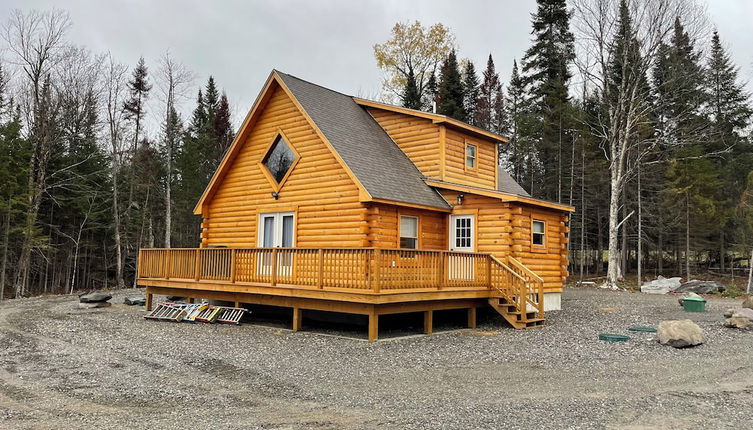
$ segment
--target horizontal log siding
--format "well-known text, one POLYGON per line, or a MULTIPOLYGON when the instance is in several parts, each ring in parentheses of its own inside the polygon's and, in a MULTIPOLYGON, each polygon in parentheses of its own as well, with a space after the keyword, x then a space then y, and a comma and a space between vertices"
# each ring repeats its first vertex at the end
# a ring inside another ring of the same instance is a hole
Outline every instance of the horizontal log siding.
MULTIPOLYGON (((455 213, 469 213, 477 210, 477 245, 476 252, 490 254, 504 262, 510 254, 517 259, 545 280, 544 288, 545 292, 561 292, 563 283, 567 275, 567 257, 566 240, 564 233, 566 218, 561 212, 527 206, 509 202, 503 202, 498 199, 465 193, 463 204, 454 208, 455 213), (534 213, 534 218, 544 220, 547 228, 546 252, 531 252, 531 217, 534 213)), ((458 191, 441 190, 442 195, 450 202, 456 202, 458 191)))
POLYGON ((567 270, 568 254, 567 247, 566 226, 567 216, 560 212, 525 205, 513 204, 513 256, 519 260, 530 269, 543 278, 545 282, 544 287, 546 292, 561 291, 564 282, 568 274, 567 270), (532 246, 531 231, 531 219, 546 221, 546 231, 545 248, 541 249, 532 246))
POLYGON ((378 123, 406 154, 424 176, 440 179, 440 160, 439 127, 430 120, 374 108, 367 109, 378 123))
POLYGON ((359 201, 357 188, 337 160, 284 91, 277 87, 268 101, 240 151, 209 204, 208 217, 203 223, 203 246, 222 245, 233 247, 257 247, 258 214, 266 212, 296 211, 296 226, 295 245, 301 247, 368 247, 366 209, 359 201), (275 138, 278 128, 282 130, 300 155, 300 160, 280 191, 278 201, 271 196, 273 189, 256 164, 262 159, 270 142, 275 138))
POLYGON ((447 250, 447 217, 445 213, 379 204, 375 204, 369 210, 369 219, 370 231, 369 238, 373 247, 382 248, 399 248, 399 216, 414 216, 419 218, 419 248, 425 250, 447 250))
POLYGON ((446 136, 446 144, 445 155, 446 163, 444 180, 450 182, 481 187, 489 189, 496 189, 496 169, 497 165, 496 144, 488 141, 473 137, 447 127, 446 136), (466 139, 469 144, 477 145, 477 170, 465 170, 465 145, 466 139))

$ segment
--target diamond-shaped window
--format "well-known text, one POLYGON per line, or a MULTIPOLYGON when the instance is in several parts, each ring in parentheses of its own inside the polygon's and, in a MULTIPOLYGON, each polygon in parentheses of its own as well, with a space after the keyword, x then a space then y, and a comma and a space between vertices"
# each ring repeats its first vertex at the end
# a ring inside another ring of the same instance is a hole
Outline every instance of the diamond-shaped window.
POLYGON ((261 162, 268 174, 267 176, 276 191, 279 191, 286 179, 289 173, 297 162, 299 158, 298 154, 292 146, 287 143, 283 133, 279 133, 269 146, 265 155, 261 162))

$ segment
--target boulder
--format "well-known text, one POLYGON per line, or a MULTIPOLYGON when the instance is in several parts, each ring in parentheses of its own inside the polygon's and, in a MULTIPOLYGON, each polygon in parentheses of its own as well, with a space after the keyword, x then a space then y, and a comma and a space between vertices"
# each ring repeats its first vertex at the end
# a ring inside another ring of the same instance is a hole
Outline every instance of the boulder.
POLYGON ((735 317, 746 318, 752 321, 753 321, 753 309, 746 308, 742 308, 736 311, 735 311, 731 317, 735 317))
POLYGON ((735 309, 731 308, 728 308, 723 314, 724 318, 730 318, 735 313, 735 309))
POLYGON ((124 304, 128 305, 133 306, 133 305, 142 306, 146 304, 146 300, 144 296, 126 296, 124 299, 124 304))
POLYGON ((659 343, 677 348, 684 348, 699 345, 703 343, 705 339, 702 329, 692 321, 687 320, 674 320, 662 321, 659 325, 657 332, 657 338, 659 343))
POLYGON ((99 308, 108 307, 112 305, 111 303, 107 302, 81 302, 77 304, 80 309, 86 309, 99 308))
POLYGON ((665 294, 670 291, 673 291, 681 285, 680 277, 664 278, 660 276, 656 279, 641 285, 640 289, 642 293, 657 294, 665 294))
POLYGON ((715 281, 691 280, 682 284, 677 288, 672 291, 676 292, 681 293, 693 292, 699 294, 709 294, 720 293, 726 290, 724 285, 719 282, 715 281))
POLYGON ((725 327, 733 328, 746 329, 753 329, 753 323, 750 319, 743 317, 734 315, 730 318, 726 319, 724 323, 725 327))
POLYGON ((743 309, 744 308, 753 309, 753 295, 747 297, 742 304, 743 309))
POLYGON ((112 295, 103 292, 95 291, 90 292, 79 295, 79 299, 81 303, 94 303, 105 302, 111 299, 112 295))

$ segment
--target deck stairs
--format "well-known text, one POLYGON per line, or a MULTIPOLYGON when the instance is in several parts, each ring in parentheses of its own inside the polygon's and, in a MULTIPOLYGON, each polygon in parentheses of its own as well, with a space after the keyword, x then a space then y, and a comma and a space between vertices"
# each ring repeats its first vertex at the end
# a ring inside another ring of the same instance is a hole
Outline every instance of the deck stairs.
POLYGON ((491 307, 497 312, 515 329, 525 329, 543 326, 545 322, 543 307, 543 280, 537 275, 517 260, 509 256, 506 264, 492 256, 491 262, 490 273, 492 292, 488 302, 491 307))

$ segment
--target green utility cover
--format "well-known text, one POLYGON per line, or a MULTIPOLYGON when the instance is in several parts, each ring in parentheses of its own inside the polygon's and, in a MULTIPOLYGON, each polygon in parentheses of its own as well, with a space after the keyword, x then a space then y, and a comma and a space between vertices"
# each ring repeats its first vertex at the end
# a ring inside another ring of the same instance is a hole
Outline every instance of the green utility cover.
POLYGON ((616 334, 599 334, 599 340, 601 340, 609 342, 625 342, 629 340, 630 339, 628 336, 616 334))
POLYGON ((706 300, 702 298, 698 297, 690 297, 683 299, 683 309, 687 312, 705 312, 706 300))
POLYGON ((657 332, 657 329, 652 327, 635 326, 629 328, 630 331, 639 332, 653 333, 657 332))

